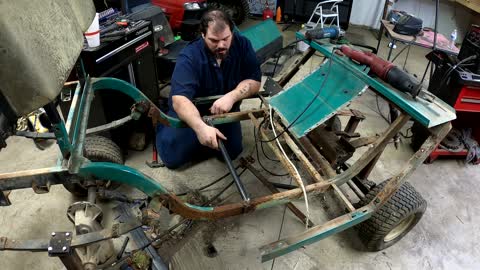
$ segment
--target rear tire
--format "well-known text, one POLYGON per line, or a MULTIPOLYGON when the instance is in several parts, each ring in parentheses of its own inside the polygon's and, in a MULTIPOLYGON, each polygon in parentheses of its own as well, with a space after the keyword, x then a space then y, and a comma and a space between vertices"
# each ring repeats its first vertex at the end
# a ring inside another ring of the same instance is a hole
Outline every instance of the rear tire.
MULTIPOLYGON (((88 159, 93 162, 109 162, 119 164, 124 164, 123 156, 121 151, 117 144, 116 144, 111 140, 105 137, 99 136, 90 136, 85 138, 84 147, 84 156, 88 159)), ((79 182, 81 183, 67 183, 63 184, 66 189, 73 194, 80 197, 88 196, 88 189, 83 184, 86 179, 80 179, 79 182)), ((100 184, 105 185, 109 189, 114 189, 120 186, 122 184, 115 182, 107 181, 100 182, 100 184)), ((74 177, 79 177, 77 176, 71 176, 74 177)))
MULTIPOLYGON (((416 225, 423 215, 427 207, 427 203, 420 194, 414 188, 410 183, 406 182, 395 193, 382 207, 375 212, 371 218, 361 223, 357 227, 360 238, 368 251, 379 251, 387 248, 393 245, 406 235, 416 225)), ((371 202, 374 198, 383 188, 388 181, 385 181, 375 187, 359 202, 362 206, 371 202)))

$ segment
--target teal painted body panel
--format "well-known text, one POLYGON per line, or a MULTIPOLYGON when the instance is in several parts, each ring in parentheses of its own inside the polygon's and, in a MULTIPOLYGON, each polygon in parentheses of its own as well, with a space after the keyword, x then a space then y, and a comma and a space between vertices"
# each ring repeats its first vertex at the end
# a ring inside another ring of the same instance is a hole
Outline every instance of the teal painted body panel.
MULTIPOLYGON (((92 85, 94 91, 98 91, 104 89, 116 90, 132 98, 135 102, 150 101, 141 91, 130 84, 122 80, 114 78, 104 77, 106 78, 98 78, 92 79, 93 87, 92 85)), ((161 114, 161 118, 166 119, 171 127, 180 128, 187 127, 186 123, 176 118, 171 117, 164 113, 159 110, 161 114)))
POLYGON ((313 99, 319 90, 320 92, 318 96, 312 104, 293 125, 289 130, 297 137, 301 137, 305 135, 320 124, 329 119, 338 110, 347 104, 366 89, 366 84, 361 80, 354 76, 341 65, 335 61, 327 60, 322 66, 298 83, 274 96, 270 99, 269 103, 282 118, 287 126, 297 118, 313 99))
POLYGON ((370 218, 373 212, 368 206, 357 210, 357 211, 347 214, 351 216, 347 219, 345 219, 340 222, 334 223, 330 221, 324 224, 313 227, 298 235, 281 240, 260 248, 262 257, 262 262, 264 262, 286 254, 301 248, 305 246, 319 241, 334 234, 341 232, 358 224, 370 218))
MULTIPOLYGON (((362 71, 363 66, 355 64, 351 60, 344 56, 335 55, 334 60, 342 65, 355 76, 363 81, 372 87, 386 98, 395 104, 411 116, 418 122, 426 127, 430 128, 456 119, 455 110, 450 106, 441 100, 437 98, 431 103, 419 98, 413 99, 410 95, 400 92, 378 78, 372 78, 362 71)), ((327 40, 322 40, 322 44, 313 41, 309 42, 311 47, 315 49, 330 58, 335 45, 330 44, 327 40)), ((303 39, 304 35, 298 32, 296 34, 297 38, 303 39)))
POLYGON ((272 42, 279 38, 283 38, 275 23, 273 20, 266 20, 245 30, 240 33, 244 36, 250 40, 255 51, 256 52, 265 47, 272 42))
POLYGON ((193 209, 194 209, 205 212, 212 212, 214 209, 214 207, 207 207, 194 205, 187 203, 185 203, 185 205, 193 209))
POLYGON ((57 143, 60 149, 62 156, 64 157, 68 156, 68 154, 73 148, 67 131, 65 125, 63 121, 62 120, 59 124, 53 125, 53 128, 57 143))
POLYGON ((94 176, 99 179, 106 179, 117 182, 123 183, 136 188, 148 195, 151 196, 163 194, 167 194, 168 192, 162 185, 141 172, 130 167, 118 164, 106 162, 87 162, 81 166, 78 174, 85 177, 90 176, 94 176))

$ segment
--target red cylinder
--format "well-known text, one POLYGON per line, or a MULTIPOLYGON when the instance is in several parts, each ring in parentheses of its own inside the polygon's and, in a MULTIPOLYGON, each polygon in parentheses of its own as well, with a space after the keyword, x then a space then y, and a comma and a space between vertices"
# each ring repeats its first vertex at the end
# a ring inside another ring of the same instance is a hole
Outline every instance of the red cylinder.
POLYGON ((273 19, 274 15, 273 11, 267 6, 263 11, 263 20, 272 19, 273 19))

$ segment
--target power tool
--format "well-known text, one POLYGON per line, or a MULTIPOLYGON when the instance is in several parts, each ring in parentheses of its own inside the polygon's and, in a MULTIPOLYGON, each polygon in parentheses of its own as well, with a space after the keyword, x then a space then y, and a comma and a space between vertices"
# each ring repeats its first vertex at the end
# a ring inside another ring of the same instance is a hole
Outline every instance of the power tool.
POLYGON ((355 50, 343 44, 340 49, 343 54, 355 61, 370 66, 371 72, 375 74, 390 85, 403 92, 408 93, 415 99, 419 93, 421 89, 421 83, 417 79, 396 66, 392 63, 381 58, 370 52, 366 52, 355 50))
POLYGON ((337 27, 325 27, 323 28, 319 28, 311 30, 306 31, 305 36, 308 40, 318 39, 327 38, 337 38, 344 35, 345 33, 344 31, 337 27))

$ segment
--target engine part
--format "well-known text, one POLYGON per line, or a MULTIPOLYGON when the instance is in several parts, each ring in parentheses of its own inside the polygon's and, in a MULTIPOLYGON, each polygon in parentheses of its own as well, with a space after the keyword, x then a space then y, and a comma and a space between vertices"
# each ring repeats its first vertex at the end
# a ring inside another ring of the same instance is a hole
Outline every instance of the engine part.
MULTIPOLYGON (((92 202, 81 201, 73 203, 68 209, 67 214, 68 218, 74 223, 76 236, 102 230, 104 228, 101 224, 103 213, 100 207, 92 202)), ((108 259, 114 255, 113 240, 107 240, 86 246, 77 248, 74 250, 77 254, 82 262, 84 269, 96 269, 97 264, 105 263, 108 259)), ((93 191, 88 193, 95 192, 93 191)))

